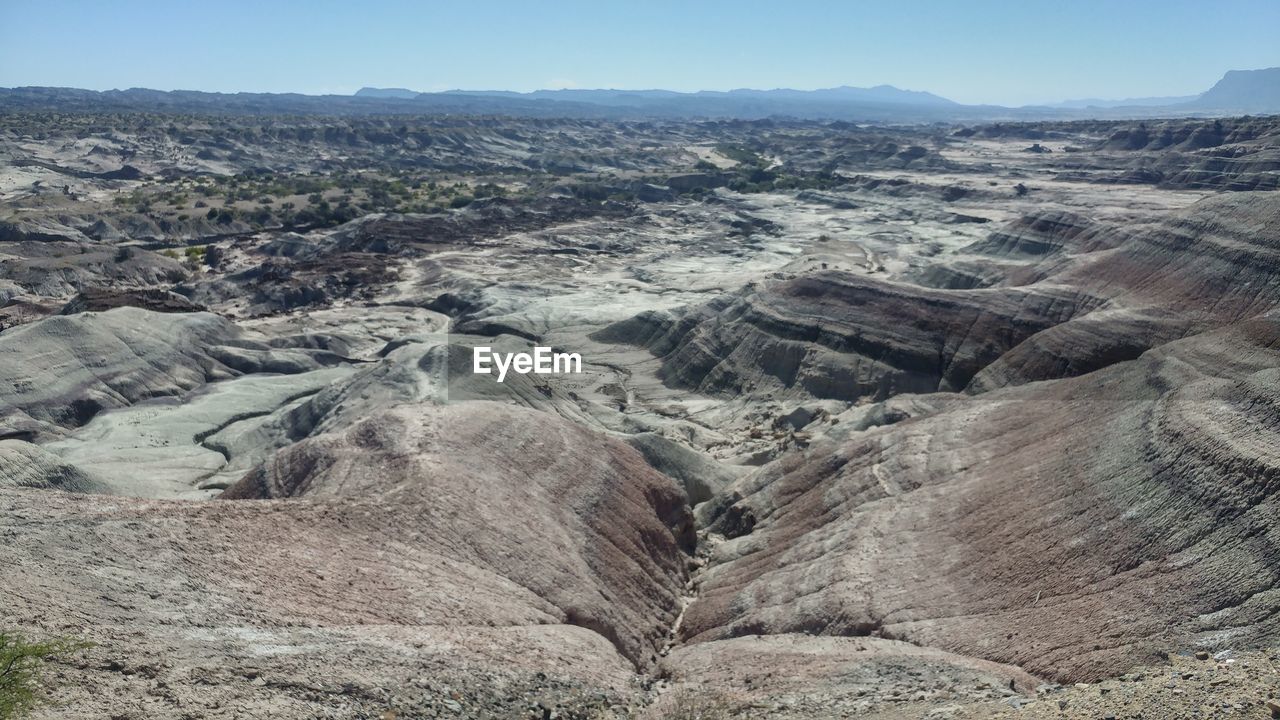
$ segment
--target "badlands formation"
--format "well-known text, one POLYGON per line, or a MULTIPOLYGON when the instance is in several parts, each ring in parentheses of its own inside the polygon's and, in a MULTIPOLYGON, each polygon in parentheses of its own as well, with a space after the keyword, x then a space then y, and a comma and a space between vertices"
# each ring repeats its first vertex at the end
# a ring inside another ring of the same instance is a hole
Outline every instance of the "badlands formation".
POLYGON ((1036 123, 883 129, 842 123, 525 120, 494 118, 257 118, 43 113, 3 115, 0 153, 0 624, 33 637, 70 636, 95 645, 52 664, 46 718, 1266 717, 1280 708, 1280 319, 1280 122, 1273 118, 1036 123), (583 373, 474 375, 474 347, 515 354, 543 347, 582 356, 583 373))

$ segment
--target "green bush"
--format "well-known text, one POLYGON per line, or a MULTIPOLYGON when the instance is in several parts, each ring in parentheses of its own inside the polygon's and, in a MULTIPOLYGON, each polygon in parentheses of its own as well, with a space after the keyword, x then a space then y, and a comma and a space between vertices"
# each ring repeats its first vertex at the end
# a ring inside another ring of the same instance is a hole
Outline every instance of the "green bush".
POLYGON ((53 639, 40 642, 31 642, 19 635, 0 632, 0 719, 11 720, 25 716, 41 703, 42 675, 46 660, 74 653, 89 647, 88 643, 66 639, 53 639))
POLYGON ((758 154, 744 147, 726 144, 721 144, 716 146, 716 150, 722 155, 745 165, 763 166, 766 162, 758 154))

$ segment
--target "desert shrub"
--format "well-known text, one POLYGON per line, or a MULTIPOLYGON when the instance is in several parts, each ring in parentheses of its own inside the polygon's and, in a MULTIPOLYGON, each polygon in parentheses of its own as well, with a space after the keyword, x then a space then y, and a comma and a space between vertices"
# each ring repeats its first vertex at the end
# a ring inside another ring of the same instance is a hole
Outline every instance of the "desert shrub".
POLYGON ((473 195, 477 198, 500 197, 506 195, 506 189, 498 185, 491 183, 484 183, 476 186, 473 190, 473 195))
POLYGON ((755 165, 760 166, 765 164, 764 160, 756 153, 746 148, 738 146, 726 144, 716 146, 716 150, 722 155, 745 165, 755 165))
POLYGON ((0 719, 9 720, 24 717, 41 703, 42 676, 46 660, 75 653, 88 647, 88 643, 60 638, 37 642, 29 641, 20 635, 0 632, 0 719))
POLYGON ((386 189, 379 187, 375 187, 368 190, 368 196, 370 208, 377 207, 385 207, 393 204, 390 193, 386 189))
POLYGON ((251 223, 261 226, 269 223, 274 219, 272 211, 264 206, 260 206, 248 214, 248 218, 251 223))
POLYGON ((220 267, 225 257, 224 251, 217 246, 210 245, 205 247, 204 260, 205 264, 212 268, 216 268, 220 267))

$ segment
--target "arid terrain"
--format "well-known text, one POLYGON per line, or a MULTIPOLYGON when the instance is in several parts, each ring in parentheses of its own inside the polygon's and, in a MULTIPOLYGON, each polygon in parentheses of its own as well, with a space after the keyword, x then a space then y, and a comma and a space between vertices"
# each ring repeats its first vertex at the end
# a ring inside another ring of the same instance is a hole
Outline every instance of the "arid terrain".
POLYGON ((90 641, 94 646, 51 663, 45 718, 1268 718, 1280 710, 1280 116, 879 126, 843 122, 512 118, 486 115, 258 116, 18 110, 0 115, 0 629, 90 641), (583 373, 496 377, 472 373, 474 346, 519 353, 540 345, 582 355, 583 373))

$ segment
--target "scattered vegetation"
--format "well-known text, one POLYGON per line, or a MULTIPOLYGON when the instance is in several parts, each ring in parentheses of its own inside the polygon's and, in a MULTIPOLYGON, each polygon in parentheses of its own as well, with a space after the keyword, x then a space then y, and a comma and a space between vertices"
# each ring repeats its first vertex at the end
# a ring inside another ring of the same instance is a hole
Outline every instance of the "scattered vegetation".
MULTIPOLYGON (((280 117, 268 125, 253 117, 134 113, 94 115, 32 113, 13 121, 25 136, 46 137, 53 133, 103 139, 104 153, 116 152, 116 138, 133 135, 141 148, 158 136, 164 140, 147 151, 178 153, 186 163, 116 189, 112 197, 113 209, 101 217, 125 235, 154 232, 148 222, 173 241, 278 229, 298 231, 335 226, 371 213, 436 213, 467 208, 476 201, 498 198, 520 201, 567 189, 581 200, 598 203, 631 203, 654 200, 652 185, 663 186, 672 174, 688 174, 688 153, 671 151, 663 143, 637 136, 644 131, 627 129, 622 144, 598 146, 583 138, 615 134, 607 127, 577 126, 560 144, 539 145, 521 131, 467 119, 435 118, 280 117), (494 137, 526 154, 492 156, 462 152, 471 138, 487 143, 494 137)), ((792 156, 791 147, 804 139, 807 128, 784 128, 767 135, 754 134, 751 128, 727 128, 715 148, 718 155, 738 163, 725 169, 703 158, 692 169, 711 178, 705 183, 686 183, 674 192, 696 201, 725 186, 736 192, 763 192, 832 187, 840 178, 809 163, 776 161, 792 156)), ((0 114, 0 132, 6 128, 5 115, 0 114)))
POLYGON ((37 642, 30 641, 19 635, 0 631, 0 720, 14 720, 25 716, 38 707, 42 699, 41 694, 44 684, 42 677, 46 661, 54 658, 68 656, 89 647, 89 643, 67 639, 54 639, 37 642))
POLYGON ((721 144, 716 146, 716 150, 719 154, 744 165, 761 166, 766 164, 763 158, 756 153, 744 147, 730 144, 721 144))

